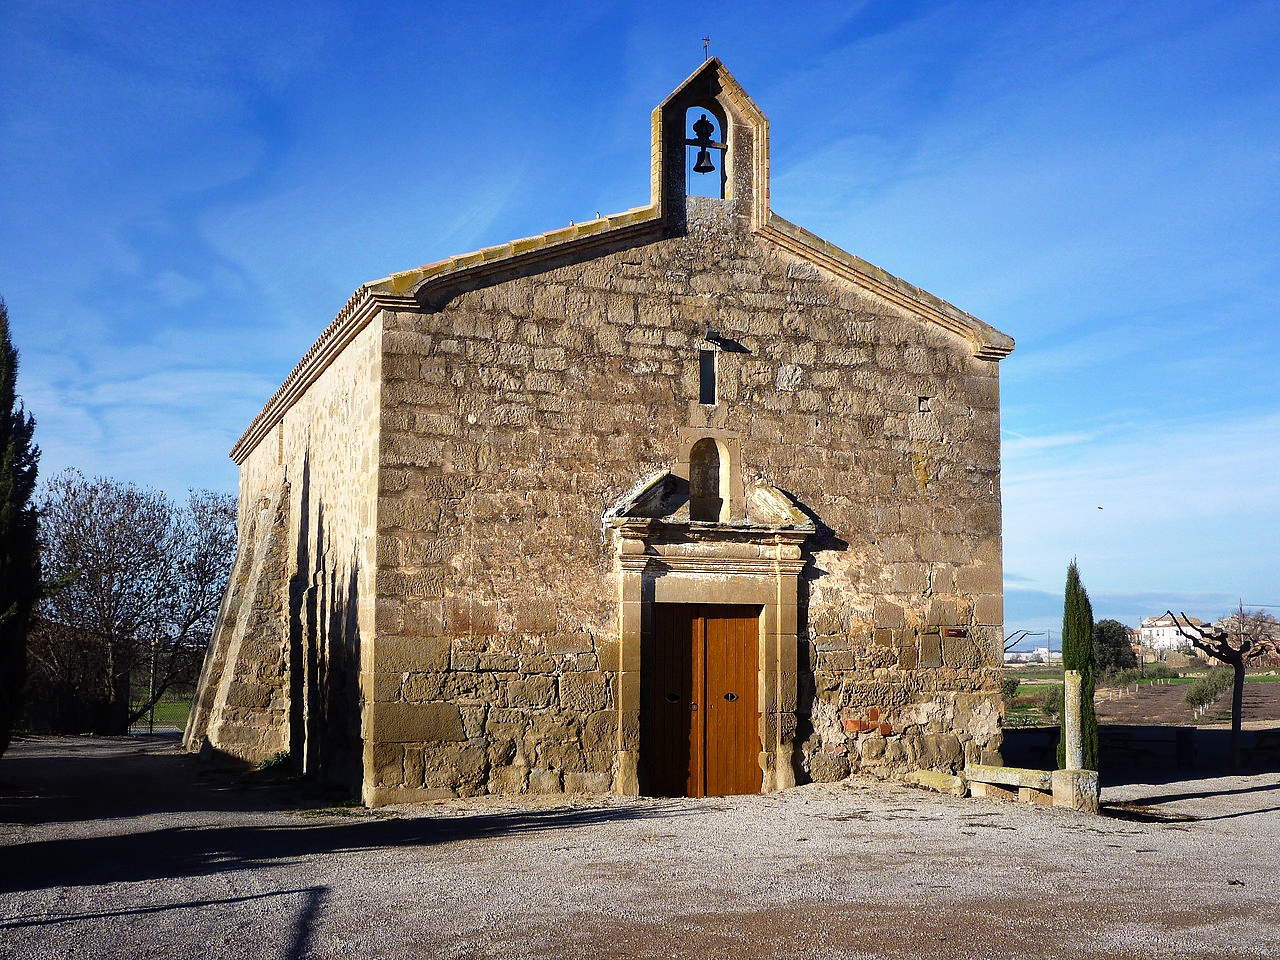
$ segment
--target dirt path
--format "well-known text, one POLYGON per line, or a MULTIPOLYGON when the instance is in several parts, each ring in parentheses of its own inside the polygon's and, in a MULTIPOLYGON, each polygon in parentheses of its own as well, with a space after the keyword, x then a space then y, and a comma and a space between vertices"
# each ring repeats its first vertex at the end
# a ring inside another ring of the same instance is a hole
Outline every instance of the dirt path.
POLYGON ((1273 957, 1280 954, 1280 922, 1274 908, 1275 864, 1280 861, 1280 774, 1114 788, 1103 793, 1114 816, 1090 817, 1065 811, 956 799, 865 781, 804 787, 769 796, 700 800, 454 801, 378 812, 316 809, 323 801, 295 787, 237 781, 155 742, 51 739, 19 742, 0 763, 0 818, 0 958, 53 958, 451 958, 960 957, 1273 957))

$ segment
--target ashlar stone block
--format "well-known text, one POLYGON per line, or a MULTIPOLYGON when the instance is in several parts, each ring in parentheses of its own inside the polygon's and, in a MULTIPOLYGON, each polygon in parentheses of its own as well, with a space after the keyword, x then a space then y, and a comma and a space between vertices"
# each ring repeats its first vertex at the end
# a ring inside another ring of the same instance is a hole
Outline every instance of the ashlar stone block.
POLYGON ((375 703, 369 707, 370 721, 368 736, 376 742, 392 743, 461 741, 466 739, 461 714, 458 705, 447 703, 375 703))
POLYGON ((563 708, 585 712, 601 711, 609 706, 609 681, 604 675, 589 673, 572 673, 561 676, 559 680, 560 703, 563 708))

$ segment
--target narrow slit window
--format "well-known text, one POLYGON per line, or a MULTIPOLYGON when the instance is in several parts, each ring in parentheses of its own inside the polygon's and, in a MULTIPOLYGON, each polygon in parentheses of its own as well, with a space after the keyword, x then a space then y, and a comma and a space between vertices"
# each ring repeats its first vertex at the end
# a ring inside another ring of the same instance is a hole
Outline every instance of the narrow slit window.
POLYGON ((701 350, 699 357, 699 379, 700 403, 706 405, 713 405, 717 403, 716 351, 712 350, 701 350))

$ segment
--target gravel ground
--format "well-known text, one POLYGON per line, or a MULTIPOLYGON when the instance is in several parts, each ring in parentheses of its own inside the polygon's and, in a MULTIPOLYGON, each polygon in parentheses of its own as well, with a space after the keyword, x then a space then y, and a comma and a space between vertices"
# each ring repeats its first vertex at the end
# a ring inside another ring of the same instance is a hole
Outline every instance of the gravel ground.
POLYGON ((807 786, 772 795, 701 800, 521 799, 454 801, 368 812, 334 807, 297 785, 221 773, 175 751, 170 740, 48 738, 16 742, 0 767, 0 958, 477 958, 1070 957, 1280 957, 1280 922, 1274 902, 1280 859, 1280 774, 1110 787, 1103 792, 1108 816, 944 797, 870 780, 807 786))

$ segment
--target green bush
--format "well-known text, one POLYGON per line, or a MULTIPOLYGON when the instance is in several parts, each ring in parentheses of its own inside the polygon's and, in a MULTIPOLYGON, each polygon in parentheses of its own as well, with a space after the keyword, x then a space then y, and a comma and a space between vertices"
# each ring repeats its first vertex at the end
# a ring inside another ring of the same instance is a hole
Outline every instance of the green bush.
POLYGON ((1002 678, 1001 683, 1001 696, 1003 700, 1007 705, 1011 705, 1014 698, 1017 694, 1018 688, 1020 684, 1020 678, 1013 676, 1007 676, 1002 678))
POLYGON ((1052 720, 1061 714, 1064 696, 1064 690, 1063 686, 1055 684, 1044 687, 1038 694, 1039 706, 1046 717, 1052 720))
POLYGON ((1154 664, 1143 669, 1128 669, 1115 671, 1106 675, 1104 679, 1107 685, 1116 686, 1125 686, 1146 681, 1168 679, 1179 679, 1180 673, 1164 664, 1154 664))
POLYGON ((291 757, 289 751, 278 751, 270 757, 259 762, 256 767, 259 771, 278 771, 287 768, 290 762, 291 757))
POLYGON ((1206 676, 1198 680, 1190 687, 1185 698, 1187 703, 1193 707, 1204 707, 1216 701, 1232 688, 1234 682, 1233 671, 1225 669, 1212 669, 1206 676))
MULTIPOLYGON (((1082 769, 1098 770, 1099 736, 1094 700, 1096 683, 1092 663, 1092 650, 1094 623, 1092 609, 1087 593, 1080 579, 1077 565, 1074 558, 1068 567, 1064 598, 1063 628, 1061 634, 1062 665, 1065 671, 1077 670, 1080 675, 1080 732, 1082 748, 1082 769)), ((1064 731, 1059 740, 1057 761, 1059 768, 1066 769, 1066 742, 1064 717, 1064 731)))

